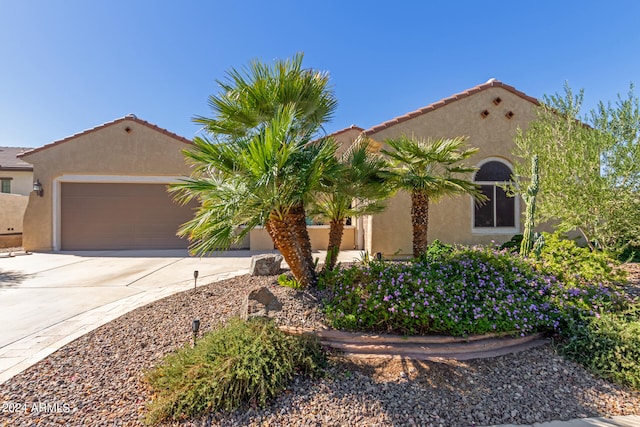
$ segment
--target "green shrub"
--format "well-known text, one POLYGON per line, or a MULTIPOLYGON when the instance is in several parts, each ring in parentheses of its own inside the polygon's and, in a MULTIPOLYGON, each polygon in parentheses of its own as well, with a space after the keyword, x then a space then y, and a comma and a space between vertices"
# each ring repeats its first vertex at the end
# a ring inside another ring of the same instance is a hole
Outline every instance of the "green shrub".
POLYGON ((278 282, 280 286, 288 287, 294 289, 299 290, 303 288, 303 285, 297 280, 293 277, 286 274, 281 274, 278 278, 278 282))
POLYGON ((640 246, 627 246, 617 257, 618 261, 623 262, 640 262, 640 246))
POLYGON ((596 283, 609 284, 622 283, 625 279, 625 273, 613 267, 618 263, 605 253, 598 251, 592 251, 587 248, 580 247, 573 241, 565 238, 557 233, 552 234, 543 233, 545 243, 540 255, 539 263, 542 269, 546 272, 554 275, 565 284, 596 283))
POLYGON ((523 235, 521 234, 516 234, 508 241, 502 244, 499 248, 501 250, 506 250, 513 253, 519 253, 520 248, 522 240, 523 240, 523 235))
POLYGON ((440 259, 446 255, 451 253, 454 249, 452 245, 442 243, 442 242, 437 239, 435 239, 428 247, 424 255, 427 260, 436 261, 440 259))
POLYGON ((612 381, 640 390, 640 305, 636 305, 620 313, 603 313, 599 315, 590 317, 582 317, 571 321, 563 333, 563 338, 558 347, 560 353, 570 359, 582 364, 594 373, 612 381))
POLYGON ((307 338, 290 336, 283 333, 270 321, 259 319, 245 320, 233 319, 225 327, 208 333, 193 347, 187 346, 166 357, 162 363, 147 373, 145 377, 155 392, 154 400, 149 404, 148 423, 155 423, 168 419, 177 420, 193 416, 205 410, 232 410, 247 402, 264 405, 266 401, 281 392, 296 372, 317 373, 324 362, 324 356, 317 342, 307 338))

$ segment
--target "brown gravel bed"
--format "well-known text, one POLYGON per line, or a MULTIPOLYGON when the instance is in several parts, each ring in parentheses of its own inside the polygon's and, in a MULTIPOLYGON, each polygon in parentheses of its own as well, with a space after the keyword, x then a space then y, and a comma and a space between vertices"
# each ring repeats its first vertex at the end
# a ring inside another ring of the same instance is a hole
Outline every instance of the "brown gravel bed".
MULTIPOLYGON (((210 414, 181 423, 188 426, 229 425, 269 426, 418 425, 464 426, 509 423, 529 423, 589 416, 640 415, 640 394, 595 378, 580 367, 557 356, 549 345, 516 354, 489 359, 460 362, 452 360, 433 362, 402 361, 354 362, 335 357, 331 358, 326 378, 316 380, 297 378, 283 395, 266 408, 246 408, 232 413, 210 414)), ((282 324, 303 327, 322 327, 323 316, 317 311, 317 299, 312 295, 277 286, 275 276, 260 278, 241 276, 171 296, 133 311, 81 337, 0 386, 0 403, 3 411, 0 421, 1 426, 63 425, 78 426, 140 426, 146 403, 152 396, 142 380, 142 373, 153 365, 165 354, 191 341, 191 319, 200 318, 203 332, 222 323, 237 313, 243 296, 256 287, 266 285, 281 299, 284 309, 277 320, 282 324)))

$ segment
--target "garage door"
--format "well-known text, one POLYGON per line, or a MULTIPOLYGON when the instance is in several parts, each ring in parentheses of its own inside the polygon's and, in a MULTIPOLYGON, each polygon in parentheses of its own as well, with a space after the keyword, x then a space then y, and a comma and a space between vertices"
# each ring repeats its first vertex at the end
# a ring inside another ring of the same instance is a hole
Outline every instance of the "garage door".
POLYGON ((61 250, 159 249, 169 249, 186 248, 189 242, 176 236, 177 228, 193 216, 193 206, 181 206, 174 203, 166 190, 166 185, 155 184, 73 183, 61 183, 61 250))

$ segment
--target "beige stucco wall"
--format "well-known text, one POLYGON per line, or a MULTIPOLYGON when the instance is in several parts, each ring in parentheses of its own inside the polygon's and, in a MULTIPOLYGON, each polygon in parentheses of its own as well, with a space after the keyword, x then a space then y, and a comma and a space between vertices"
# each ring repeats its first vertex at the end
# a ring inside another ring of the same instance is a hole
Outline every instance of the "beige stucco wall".
POLYGON ((4 170, 0 170, 0 178, 11 178, 11 194, 16 194, 26 196, 32 191, 33 185, 33 173, 30 171, 4 170))
MULTIPOLYGON (((250 233, 250 249, 255 251, 274 250, 273 242, 266 230, 262 227, 254 228, 250 233)), ((329 230, 329 226, 308 226, 307 228, 313 251, 326 250, 328 245, 329 230)), ((345 226, 341 246, 341 250, 352 250, 355 248, 357 229, 353 226, 345 226)))
MULTIPOLYGON (((501 87, 491 87, 475 94, 460 99, 424 114, 379 131, 371 136, 375 141, 382 142, 386 139, 405 135, 419 138, 434 137, 450 137, 465 136, 469 138, 467 144, 480 149, 467 163, 476 166, 485 159, 490 158, 504 159, 512 163, 513 138, 518 126, 525 128, 528 123, 535 118, 535 104, 501 87), (483 119, 481 115, 482 110, 488 110, 490 115, 483 119), (498 96, 503 101, 498 105, 494 105, 493 100, 498 96), (509 120, 505 114, 511 110, 514 114, 509 120)), ((488 243, 492 240, 499 243, 509 240, 514 233, 513 230, 504 233, 497 229, 493 232, 472 233, 472 202, 470 196, 460 196, 430 204, 429 233, 429 242, 436 238, 448 243, 473 244, 488 243)), ((410 255, 412 251, 412 241, 410 209, 410 197, 406 194, 400 193, 387 203, 386 211, 373 217, 371 230, 370 245, 367 249, 372 253, 381 252, 386 256, 397 255, 410 255)), ((525 204, 519 202, 521 211, 525 204)))
POLYGON ((102 182, 129 182, 133 179, 143 182, 158 183, 171 181, 175 177, 188 175, 190 171, 184 160, 182 150, 190 146, 179 139, 150 127, 133 119, 124 119, 63 141, 45 149, 23 156, 24 160, 34 165, 33 178, 41 181, 44 191, 43 198, 31 192, 29 202, 24 218, 23 246, 28 250, 54 250, 54 230, 58 215, 56 211, 59 207, 57 199, 61 182, 72 180, 83 182, 94 180, 102 182))
POLYGON ((23 218, 27 206, 28 198, 27 196, 15 194, 6 194, 0 193, 0 235, 5 234, 23 233, 23 218))
POLYGON ((339 133, 333 135, 333 137, 338 144, 339 144, 337 154, 339 157, 344 151, 350 147, 353 142, 362 132, 362 130, 358 128, 350 128, 339 133))

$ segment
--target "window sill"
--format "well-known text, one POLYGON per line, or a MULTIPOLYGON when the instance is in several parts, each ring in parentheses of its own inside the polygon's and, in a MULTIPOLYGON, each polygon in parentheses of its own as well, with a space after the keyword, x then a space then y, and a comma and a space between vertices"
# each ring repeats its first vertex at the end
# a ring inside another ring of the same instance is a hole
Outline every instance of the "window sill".
POLYGON ((471 233, 477 235, 489 235, 520 234, 521 232, 519 228, 513 227, 484 227, 482 228, 472 228, 471 233))

